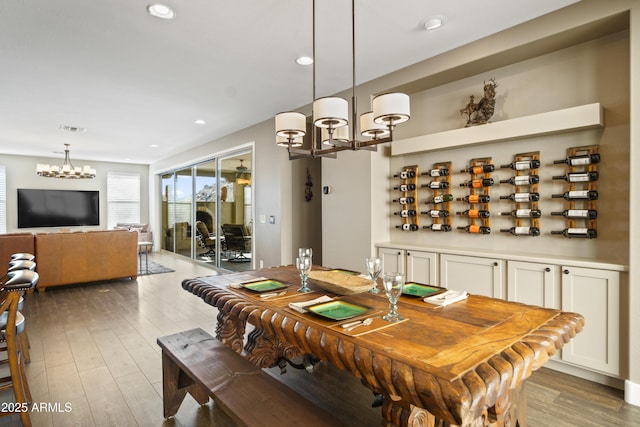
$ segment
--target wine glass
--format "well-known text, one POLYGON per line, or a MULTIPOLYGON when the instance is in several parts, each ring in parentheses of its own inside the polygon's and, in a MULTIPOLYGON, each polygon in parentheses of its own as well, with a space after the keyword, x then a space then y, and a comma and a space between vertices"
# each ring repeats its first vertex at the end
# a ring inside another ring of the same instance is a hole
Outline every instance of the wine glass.
POLYGON ((386 295, 390 303, 390 312, 382 317, 383 319, 392 322, 397 322, 404 319, 397 311, 397 302, 403 291, 404 283, 404 274, 395 272, 393 273, 388 273, 383 275, 383 284, 386 295))
POLYGON ((299 257, 307 257, 311 259, 312 259, 312 248, 299 248, 299 257))
POLYGON ((307 286, 307 282, 308 276, 311 270, 311 257, 297 257, 296 260, 296 266, 301 278, 301 282, 302 286, 296 291, 301 292, 311 292, 311 289, 307 286))
POLYGON ((367 257, 365 261, 367 271, 371 278, 373 282, 373 287, 367 292, 372 293, 378 293, 382 292, 377 288, 377 280, 382 270, 382 259, 375 257, 367 257))

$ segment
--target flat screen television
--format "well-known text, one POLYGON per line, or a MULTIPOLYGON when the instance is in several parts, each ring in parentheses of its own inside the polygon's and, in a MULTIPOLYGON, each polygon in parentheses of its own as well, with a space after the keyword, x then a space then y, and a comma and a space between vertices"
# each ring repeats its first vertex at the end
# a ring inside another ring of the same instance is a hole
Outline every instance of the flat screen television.
POLYGON ((59 190, 17 189, 18 219, 18 228, 54 227, 69 226, 92 226, 99 225, 99 191, 59 190))

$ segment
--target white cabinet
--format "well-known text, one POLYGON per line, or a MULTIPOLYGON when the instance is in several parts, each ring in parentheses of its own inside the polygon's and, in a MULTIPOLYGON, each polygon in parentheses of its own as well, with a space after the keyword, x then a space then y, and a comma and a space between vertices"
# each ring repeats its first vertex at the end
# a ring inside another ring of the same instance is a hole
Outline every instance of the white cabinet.
POLYGON ((562 310, 581 314, 585 319, 585 328, 562 349, 562 360, 588 368, 615 375, 620 375, 620 337, 621 333, 620 316, 621 307, 620 302, 620 273, 615 271, 602 270, 562 266, 562 310))
POLYGON ((440 286, 457 290, 463 290, 472 294, 489 296, 495 298, 504 298, 504 260, 469 256, 465 256, 446 254, 440 254, 440 286))
POLYGON ((407 250, 406 257, 406 275, 407 281, 412 281, 425 284, 439 285, 437 275, 437 253, 409 250, 407 250))
POLYGON ((549 308, 560 309, 559 298, 560 289, 557 285, 558 269, 557 265, 515 261, 507 261, 507 300, 512 301, 549 308))
POLYGON ((380 247, 378 250, 378 256, 382 259, 383 267, 383 272, 398 272, 405 273, 406 277, 406 281, 413 281, 426 284, 437 284, 437 254, 432 252, 418 251, 380 247))
POLYGON ((398 272, 405 273, 405 265, 406 251, 401 249, 390 248, 380 247, 378 250, 378 257, 381 258, 383 267, 382 272, 385 273, 398 272))

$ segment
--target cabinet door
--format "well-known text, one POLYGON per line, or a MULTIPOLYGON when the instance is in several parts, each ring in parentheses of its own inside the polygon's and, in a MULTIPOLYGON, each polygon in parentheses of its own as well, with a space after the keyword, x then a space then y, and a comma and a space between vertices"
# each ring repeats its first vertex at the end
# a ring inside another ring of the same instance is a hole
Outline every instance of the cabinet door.
POLYGON ((512 301, 549 308, 559 309, 559 299, 556 294, 559 293, 559 289, 556 285, 556 279, 558 272, 558 266, 546 264, 512 261, 507 261, 507 300, 512 301))
POLYGON ((562 350, 562 360, 610 374, 620 375, 620 276, 618 272, 574 267, 563 267, 562 282, 562 310, 581 314, 585 319, 584 329, 565 345, 562 350))
POLYGON ((504 282, 503 278, 504 264, 503 260, 465 256, 442 254, 440 256, 440 286, 457 290, 463 290, 472 294, 489 296, 495 298, 503 298, 504 292, 504 282))
POLYGON ((383 269, 383 273, 389 273, 396 272, 405 273, 405 251, 400 249, 386 248, 380 247, 378 250, 378 257, 382 259, 383 269))
POLYGON ((437 285, 437 253, 407 250, 406 259, 406 280, 420 283, 437 285))

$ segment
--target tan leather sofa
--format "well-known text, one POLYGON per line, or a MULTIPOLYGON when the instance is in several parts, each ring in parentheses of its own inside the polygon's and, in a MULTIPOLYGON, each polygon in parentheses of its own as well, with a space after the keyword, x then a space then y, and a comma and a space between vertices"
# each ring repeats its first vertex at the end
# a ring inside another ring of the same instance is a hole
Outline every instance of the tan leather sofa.
POLYGON ((49 287, 129 277, 135 281, 137 277, 138 233, 122 230, 99 231, 43 234, 36 234, 35 241, 36 269, 40 277, 36 288, 42 292, 49 287))

